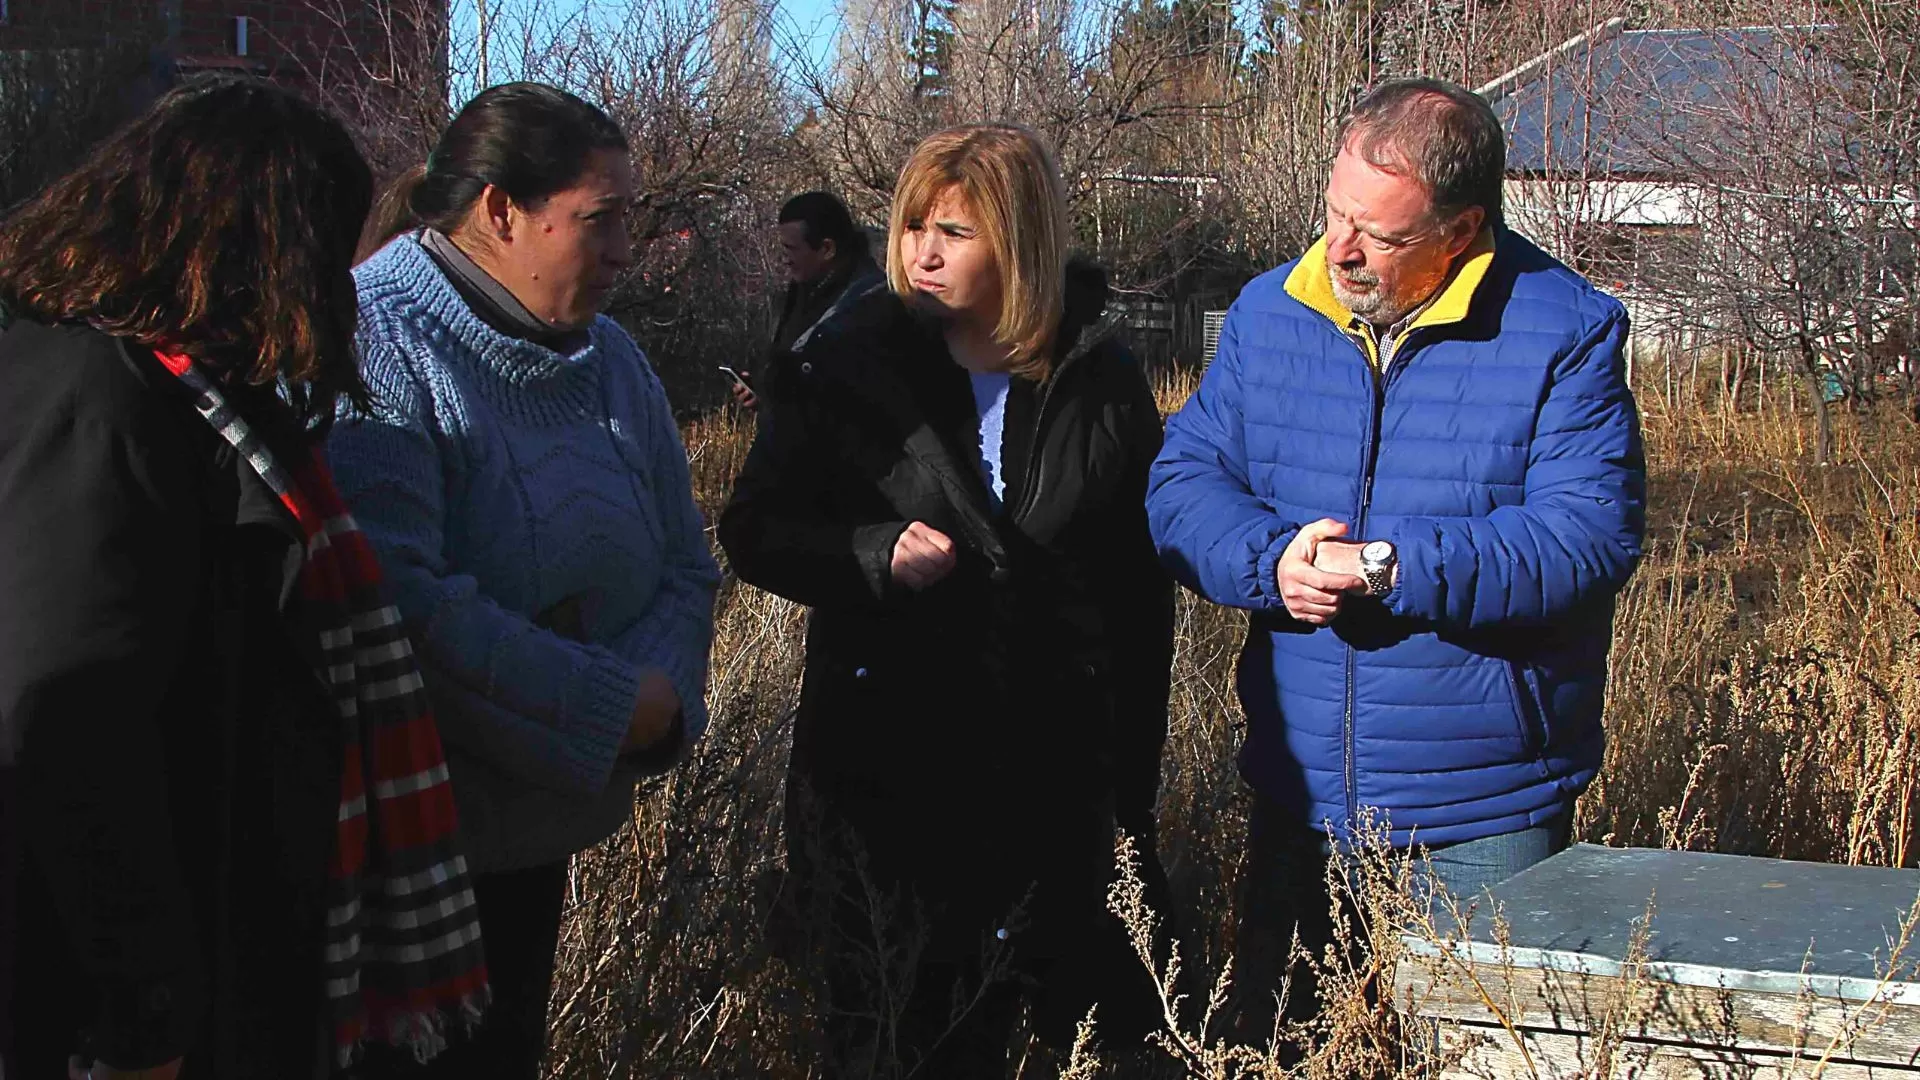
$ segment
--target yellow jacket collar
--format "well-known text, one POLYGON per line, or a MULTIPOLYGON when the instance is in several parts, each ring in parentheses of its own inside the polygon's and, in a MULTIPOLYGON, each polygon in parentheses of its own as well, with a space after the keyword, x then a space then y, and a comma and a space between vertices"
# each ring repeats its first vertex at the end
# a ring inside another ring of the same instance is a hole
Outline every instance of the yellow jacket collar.
MULTIPOLYGON (((1438 295, 1415 320, 1409 329, 1462 322, 1468 314, 1473 297, 1484 280, 1494 258, 1495 248, 1494 230, 1489 227, 1481 230, 1438 295)), ((1323 234, 1299 261, 1285 282, 1284 289, 1297 300, 1328 318, 1343 331, 1354 325, 1355 317, 1334 295, 1326 260, 1326 239, 1323 234)))

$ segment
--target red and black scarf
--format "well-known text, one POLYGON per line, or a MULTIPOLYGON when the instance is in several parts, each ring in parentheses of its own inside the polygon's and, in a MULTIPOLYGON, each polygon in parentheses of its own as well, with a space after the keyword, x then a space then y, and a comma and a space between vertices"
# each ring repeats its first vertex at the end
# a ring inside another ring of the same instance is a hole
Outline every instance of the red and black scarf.
POLYGON ((336 845, 330 870, 324 972, 336 1067, 345 1070, 368 1040, 395 1046, 425 1061, 445 1046, 447 1022, 475 1024, 490 997, 478 919, 466 864, 457 846, 455 808, 439 735, 399 613, 385 598, 376 557, 344 505, 319 451, 285 468, 231 407, 216 385, 185 356, 156 352, 161 362, 196 395, 195 408, 250 464, 298 522, 306 547, 298 588, 300 623, 318 636, 325 669, 319 672, 339 711, 344 747, 336 845))

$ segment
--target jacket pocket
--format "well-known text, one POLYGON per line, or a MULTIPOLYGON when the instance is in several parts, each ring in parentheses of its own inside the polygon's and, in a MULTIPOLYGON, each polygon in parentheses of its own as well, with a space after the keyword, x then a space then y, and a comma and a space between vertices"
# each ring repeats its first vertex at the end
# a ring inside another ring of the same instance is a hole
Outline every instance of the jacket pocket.
POLYGON ((803 688, 802 714, 795 722, 806 730, 796 730, 796 752, 812 767, 823 773, 860 776, 883 786, 915 783, 966 772, 994 737, 994 717, 976 706, 969 682, 941 666, 888 647, 851 647, 809 664, 806 675, 812 692, 803 688))
POLYGON ((909 703, 901 701, 892 665, 856 654, 839 656, 809 664, 802 690, 802 711, 808 715, 811 741, 822 750, 832 748, 835 759, 864 758, 882 749, 874 745, 877 737, 883 737, 895 726, 886 722, 896 711, 906 711, 909 703))
POLYGON ((1503 662, 1507 672, 1507 685, 1512 698, 1515 721, 1523 749, 1528 753, 1537 755, 1543 751, 1548 741, 1548 729, 1537 674, 1531 667, 1511 660, 1503 662))
POLYGON ((1011 673, 1006 704, 1008 713, 1027 734, 1021 741, 1028 759, 1015 767, 1043 783, 1083 789, 1108 785, 1114 774, 1115 764, 1130 746, 1129 733, 1122 729, 1110 664, 1101 656, 1083 653, 1011 673))

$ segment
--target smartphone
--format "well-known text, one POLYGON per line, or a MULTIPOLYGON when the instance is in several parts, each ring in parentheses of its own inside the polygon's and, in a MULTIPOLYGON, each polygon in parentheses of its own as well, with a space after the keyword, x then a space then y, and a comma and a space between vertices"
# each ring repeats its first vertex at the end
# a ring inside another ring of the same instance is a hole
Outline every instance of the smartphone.
POLYGON ((729 366, 719 364, 716 369, 725 376, 735 385, 751 392, 750 377, 729 366))

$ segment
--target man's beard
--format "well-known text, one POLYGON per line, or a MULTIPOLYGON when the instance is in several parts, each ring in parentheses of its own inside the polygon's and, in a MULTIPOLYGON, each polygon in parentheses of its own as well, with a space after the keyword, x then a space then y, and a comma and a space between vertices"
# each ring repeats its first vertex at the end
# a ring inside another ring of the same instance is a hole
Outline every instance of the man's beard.
POLYGON ((1354 316, 1372 322, 1380 321, 1388 313, 1389 299, 1381 288, 1378 275, 1370 271, 1357 269, 1345 271, 1329 266, 1330 278, 1335 297, 1354 316), (1349 283, 1367 287, 1356 292, 1347 287, 1349 283))

